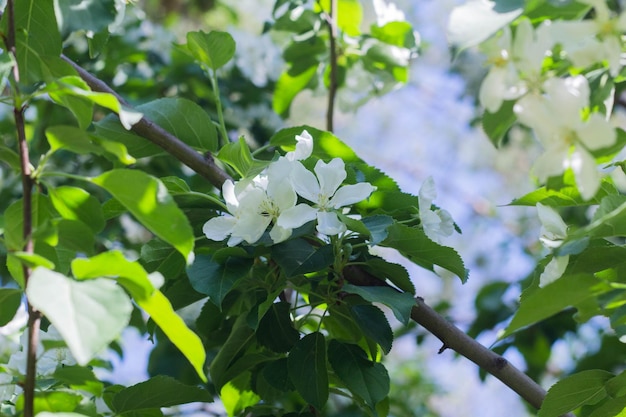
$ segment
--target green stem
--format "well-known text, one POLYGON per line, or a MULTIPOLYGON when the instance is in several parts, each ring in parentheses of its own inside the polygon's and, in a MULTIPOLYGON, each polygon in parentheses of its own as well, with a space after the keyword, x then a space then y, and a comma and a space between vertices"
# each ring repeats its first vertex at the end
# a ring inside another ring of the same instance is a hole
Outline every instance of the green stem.
POLYGON ((211 81, 212 87, 215 97, 217 111, 219 122, 219 128, 222 139, 219 144, 220 147, 224 146, 225 144, 229 142, 229 139, 225 124, 222 107, 221 98, 217 74, 217 70, 212 70, 208 69, 207 71, 209 75, 211 81))

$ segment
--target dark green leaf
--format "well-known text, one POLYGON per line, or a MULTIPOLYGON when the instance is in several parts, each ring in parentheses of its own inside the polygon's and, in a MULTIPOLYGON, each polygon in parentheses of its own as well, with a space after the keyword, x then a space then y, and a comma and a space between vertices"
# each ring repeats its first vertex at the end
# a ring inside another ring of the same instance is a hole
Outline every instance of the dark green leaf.
POLYGON ((614 398, 602 403, 601 405, 595 408, 591 414, 589 414, 589 417, 617 417, 621 415, 626 408, 626 396, 622 396, 620 397, 614 398))
POLYGON ((584 405, 591 404, 595 404, 608 396, 604 387, 605 383, 615 376, 609 372, 601 370, 588 370, 567 377, 559 381, 550 388, 542 405, 538 413, 538 417, 557 417, 571 411, 575 410, 584 405))
POLYGON ((370 235, 369 245, 376 245, 383 241, 388 235, 387 229, 393 222, 393 218, 389 216, 383 215, 374 215, 376 216, 366 217, 361 220, 366 227, 369 231, 370 235))
POLYGON ((196 32, 191 32, 187 33, 187 46, 190 51, 196 60, 203 64, 207 65, 210 69, 215 70, 224 66, 227 62, 231 60, 234 55, 236 47, 235 42, 231 35, 226 32, 213 31, 209 33, 200 31, 196 32))
POLYGON ((3 145, 0 145, 0 162, 6 163, 13 171, 18 172, 20 171, 21 167, 19 155, 11 149, 3 145))
POLYGON ((437 265, 455 274, 464 282, 466 281, 468 272, 465 268, 462 260, 456 251, 451 248, 442 246, 430 240, 421 229, 413 228, 400 224, 395 224, 387 228, 389 235, 380 245, 397 249, 404 256, 415 263, 429 270, 434 271, 434 265, 437 265))
POLYGON ((245 277, 249 274, 252 260, 232 257, 228 258, 224 263, 218 263, 209 255, 198 255, 195 260, 194 263, 187 268, 187 274, 191 283, 193 288, 200 293, 208 295, 213 303, 220 308, 225 297, 232 289, 238 281, 245 277))
POLYGON ((71 220, 64 219, 55 222, 58 233, 58 239, 57 248, 66 249, 73 252, 90 255, 94 253, 95 236, 92 230, 83 222, 76 220, 71 220))
POLYGON ((214 383, 218 390, 228 382, 228 372, 230 367, 234 364, 237 359, 243 355, 254 338, 254 331, 247 325, 244 315, 238 317, 228 338, 219 351, 211 363, 209 370, 212 382, 214 383))
POLYGON ((333 263, 334 259, 333 250, 331 245, 326 245, 316 249, 316 248, 303 239, 294 239, 272 246, 272 257, 283 270, 288 278, 298 275, 322 270, 333 263))
POLYGON ((56 0, 55 3, 57 7, 56 12, 63 35, 68 36, 71 32, 81 30, 97 33, 105 29, 114 21, 116 16, 115 0, 56 0))
POLYGON ((357 294, 367 301, 381 303, 391 308, 396 318, 406 326, 409 321, 412 309, 415 305, 415 301, 413 297, 410 293, 403 293, 389 287, 379 286, 357 286, 349 284, 345 284, 342 288, 343 291, 353 294, 357 294))
POLYGON ((326 364, 326 345, 324 336, 320 332, 316 332, 307 335, 298 342, 291 351, 288 358, 288 368, 289 376, 299 394, 309 403, 320 410, 326 403, 329 395, 328 378, 328 374, 326 364))
POLYGON ((361 398, 373 409, 377 403, 383 399, 388 395, 390 387, 390 380, 386 368, 380 363, 376 363, 369 361, 366 354, 361 348, 356 345, 342 343, 332 339, 328 348, 328 358, 331 365, 336 374, 344 383, 349 390, 361 398))
POLYGON ((132 213, 139 222, 156 235, 176 248, 188 262, 192 261, 194 242, 193 232, 186 217, 176 205, 163 184, 157 179, 137 170, 114 169, 92 179, 92 182, 106 189, 117 200, 132 213))
POLYGON ((375 257, 367 260, 367 263, 364 267, 365 269, 384 280, 385 279, 389 280, 393 285, 402 290, 411 294, 415 295, 415 288, 406 268, 401 265, 389 262, 381 258, 375 257))
POLYGON ((21 302, 22 295, 22 291, 18 289, 8 288, 0 288, 0 327, 4 326, 11 321, 17 312, 20 306, 21 302))
POLYGON ((499 147, 500 146, 505 135, 513 125, 517 119, 513 111, 513 106, 516 101, 505 101, 498 110, 494 113, 487 111, 484 112, 482 122, 483 129, 495 147, 499 147))
POLYGON ((279 302, 273 304, 260 321, 257 331, 257 339, 260 344, 275 352, 281 353, 289 351, 300 338, 299 332, 294 328, 290 313, 291 304, 286 302, 279 302))
POLYGON ((605 385, 606 390, 609 396, 614 398, 624 396, 626 393, 626 371, 622 371, 621 373, 607 381, 605 385))
POLYGON ((361 304, 350 306, 350 314, 366 336, 381 346, 384 352, 388 354, 391 350, 393 341, 393 333, 388 321, 383 312, 377 307, 373 305, 361 304))
POLYGON ((268 364, 263 368, 262 373, 266 381, 275 389, 285 392, 296 389, 295 388, 289 377, 288 364, 288 358, 280 358, 268 364))
POLYGON ((154 408, 167 407, 194 402, 212 402, 213 398, 209 392, 199 387, 195 386, 186 385, 175 379, 169 376, 159 375, 148 380, 124 389, 119 392, 113 397, 112 404, 116 413, 123 413, 127 412, 154 408))

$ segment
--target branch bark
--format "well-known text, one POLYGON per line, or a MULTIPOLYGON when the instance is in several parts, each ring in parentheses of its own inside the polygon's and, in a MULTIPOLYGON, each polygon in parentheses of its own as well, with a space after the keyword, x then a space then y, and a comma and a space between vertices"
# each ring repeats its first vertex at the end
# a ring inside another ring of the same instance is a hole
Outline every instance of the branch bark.
MULTIPOLYGON (((210 153, 203 155, 197 152, 179 139, 152 121, 144 117, 131 128, 133 132, 149 140, 160 147, 200 175, 208 180, 216 187, 221 189, 222 185, 227 179, 232 179, 226 172, 218 167, 210 153)), ((72 66, 93 91, 107 93, 114 95, 121 104, 126 107, 131 108, 131 106, 116 92, 104 82, 93 75, 65 56, 61 57, 72 66)))
POLYGON ((337 38, 337 19, 338 9, 337 0, 330 0, 330 8, 326 18, 329 29, 329 43, 330 55, 329 60, 330 68, 329 79, 328 98, 326 120, 326 130, 333 133, 334 127, 334 113, 335 101, 338 87, 337 52, 336 40, 337 38))
MULTIPOLYGON (((539 409, 547 393, 532 379, 509 363, 506 359, 486 348, 441 316, 418 297, 411 313, 412 320, 419 324, 442 341, 445 348, 449 348, 470 360, 489 373, 497 378, 536 408, 539 409)), ((136 133, 160 146, 180 161, 210 181, 215 186, 219 188, 230 176, 218 167, 212 160, 202 158, 199 154, 177 138, 154 123, 144 118, 133 129, 136 133)), ((94 91, 106 92, 115 95, 121 103, 127 104, 122 98, 103 82, 67 58, 63 57, 76 69, 78 73, 94 91)), ((567 417, 574 417, 571 413, 567 417)))

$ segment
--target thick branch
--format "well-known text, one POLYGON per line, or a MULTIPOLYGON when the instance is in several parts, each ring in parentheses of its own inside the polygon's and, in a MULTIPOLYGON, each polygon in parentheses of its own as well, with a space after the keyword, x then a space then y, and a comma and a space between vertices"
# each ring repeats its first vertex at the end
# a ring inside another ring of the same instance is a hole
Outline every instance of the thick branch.
MULTIPOLYGON (((212 183, 215 187, 220 188, 225 181, 231 177, 216 165, 212 156, 208 153, 203 156, 176 137, 164 129, 147 118, 143 117, 140 121, 133 126, 131 130, 137 134, 149 140, 160 147, 200 175, 204 177, 212 183)), ((88 72, 68 58, 62 55, 63 59, 72 65, 79 75, 90 87, 94 91, 108 93, 114 95, 122 105, 130 108, 130 105, 118 94, 105 83, 88 72)))
MULTIPOLYGON (((466 334, 444 318, 426 304, 422 299, 418 297, 411 313, 411 318, 442 341, 443 345, 442 351, 448 347, 475 363, 484 370, 497 378, 519 395, 535 408, 539 409, 546 395, 545 390, 529 377, 511 364, 503 357, 488 349, 466 334)), ((572 413, 567 415, 569 417, 573 417, 572 413)))

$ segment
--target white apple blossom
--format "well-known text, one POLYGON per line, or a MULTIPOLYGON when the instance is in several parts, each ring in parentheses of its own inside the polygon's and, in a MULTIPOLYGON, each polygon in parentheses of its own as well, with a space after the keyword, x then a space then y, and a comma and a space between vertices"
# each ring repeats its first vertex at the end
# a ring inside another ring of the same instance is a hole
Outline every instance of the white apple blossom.
POLYGON ((548 79, 543 85, 545 94, 529 94, 521 98, 514 106, 514 110, 520 122, 533 129, 538 139, 544 147, 545 151, 535 162, 533 169, 540 181, 545 181, 548 177, 558 175, 570 167, 574 173, 577 186, 583 198, 587 200, 593 197, 599 188, 600 178, 595 159, 590 152, 599 149, 613 145, 617 138, 615 130, 601 113, 592 113, 586 120, 582 120, 582 111, 589 106, 589 86, 587 80, 582 75, 563 79, 557 78, 548 79))
MULTIPOLYGON (((538 215, 542 225, 540 233, 540 240, 545 247, 552 250, 560 247, 567 235, 567 226, 558 213, 552 207, 537 203, 538 215)), ((562 256, 554 256, 546 266, 540 277, 539 287, 544 287, 560 278, 567 267, 569 260, 569 254, 562 256)))
POLYGON ((479 90, 479 99, 482 105, 489 111, 493 113, 500 108, 504 100, 517 99, 536 86, 540 85, 542 77, 541 72, 542 64, 545 57, 549 52, 553 44, 549 28, 550 22, 542 23, 537 29, 533 29, 532 25, 528 19, 522 19, 517 26, 514 39, 508 25, 504 28, 499 36, 491 38, 482 44, 481 48, 487 56, 487 62, 492 65, 479 90))
POLYGON ((297 194, 314 204, 314 206, 302 203, 282 212, 278 219, 277 224, 285 228, 297 228, 310 221, 317 219, 317 232, 330 236, 339 234, 347 230, 346 225, 339 220, 336 210, 346 206, 366 199, 377 188, 368 183, 362 183, 340 186, 347 176, 344 163, 340 158, 336 158, 327 163, 319 160, 314 168, 315 175, 307 169, 299 162, 295 162, 291 174, 292 184, 297 194))
POLYGON ((579 0, 584 3, 594 8, 594 16, 593 20, 573 21, 560 21, 554 22, 553 33, 556 41, 562 45, 565 52, 575 66, 584 68, 602 61, 607 63, 612 76, 617 76, 622 66, 622 33, 626 31, 626 13, 613 15, 604 0, 579 0))
POLYGON ((432 203, 436 196, 436 190, 433 178, 429 176, 423 183, 419 191, 418 199, 420 220, 424 233, 433 241, 440 244, 443 238, 452 235, 454 228, 454 223, 450 214, 445 210, 437 208, 435 209, 432 208, 432 203))

